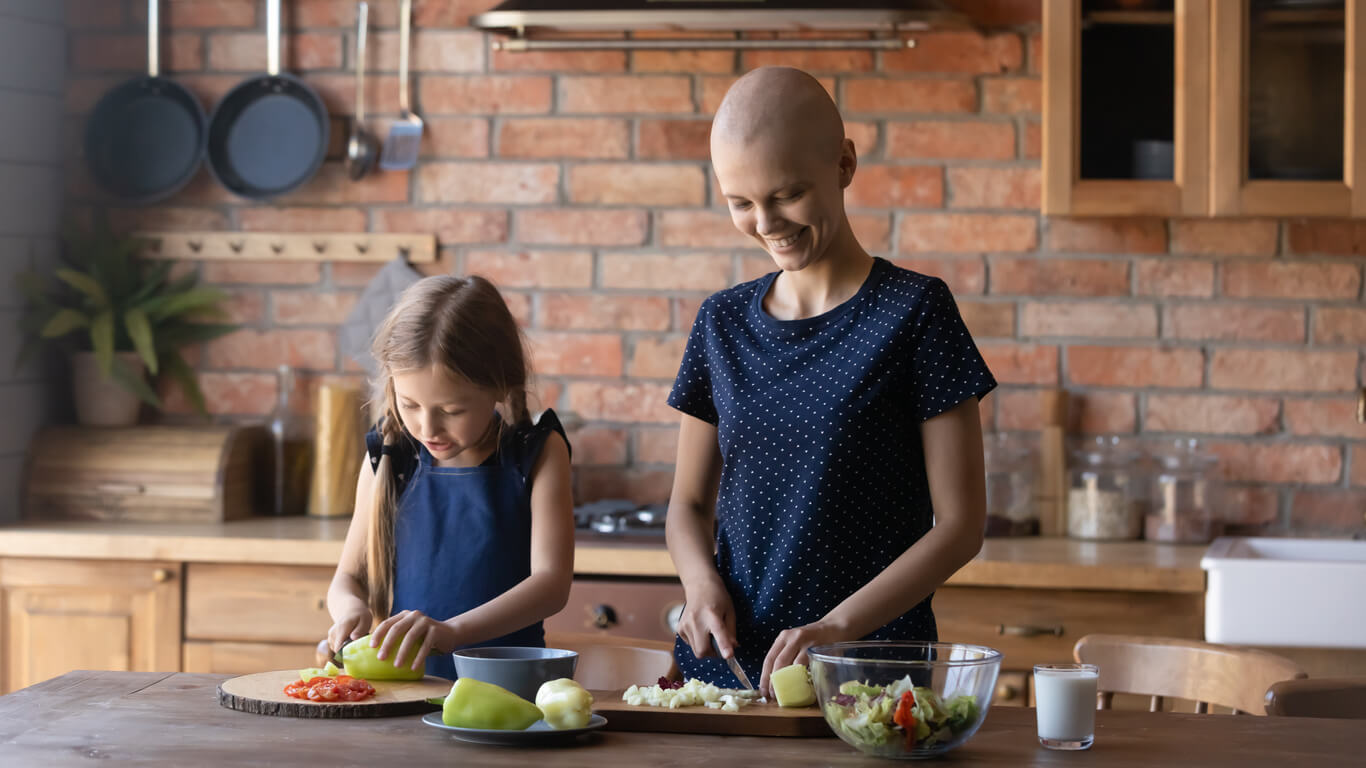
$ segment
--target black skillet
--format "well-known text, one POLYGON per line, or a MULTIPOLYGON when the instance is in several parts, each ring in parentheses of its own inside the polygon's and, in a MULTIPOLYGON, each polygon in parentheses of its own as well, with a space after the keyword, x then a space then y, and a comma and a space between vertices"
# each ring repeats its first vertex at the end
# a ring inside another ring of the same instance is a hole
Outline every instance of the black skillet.
POLYGON ((212 173, 224 187, 241 197, 253 199, 271 198, 289 192, 311 179, 321 166, 328 145, 329 119, 324 104, 313 90, 297 78, 280 72, 280 0, 267 0, 268 74, 244 81, 227 94, 213 111, 208 128, 208 157, 212 173))

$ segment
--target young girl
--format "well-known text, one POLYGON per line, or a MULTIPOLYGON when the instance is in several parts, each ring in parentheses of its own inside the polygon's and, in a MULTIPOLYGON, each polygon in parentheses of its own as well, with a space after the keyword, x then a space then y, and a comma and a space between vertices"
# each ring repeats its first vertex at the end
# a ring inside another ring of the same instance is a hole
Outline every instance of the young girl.
POLYGON ((573 531, 569 444, 556 415, 548 409, 533 422, 526 409, 528 371, 521 335, 504 301, 492 284, 480 277, 437 276, 423 279, 406 290, 377 332, 372 352, 380 367, 376 404, 383 415, 366 439, 368 459, 360 469, 354 514, 328 595, 328 609, 334 621, 327 638, 331 649, 369 633, 381 659, 409 660, 415 670, 425 662, 427 673, 454 680, 453 649, 484 645, 544 646, 542 620, 564 608, 572 579, 573 531))
POLYGON ((735 678, 714 654, 737 659, 751 680, 767 690, 771 671, 805 659, 809 646, 845 640, 935 640, 936 629, 929 603, 934 590, 981 549, 985 517, 984 475, 978 400, 996 386, 942 281, 869 256, 852 233, 842 200, 858 162, 834 103, 817 80, 797 70, 770 66, 746 74, 728 92, 712 123, 711 154, 716 177, 736 227, 769 254, 780 271, 713 295, 700 308, 668 403, 682 412, 676 473, 666 524, 667 543, 686 593, 675 653, 682 674, 734 687, 735 678))

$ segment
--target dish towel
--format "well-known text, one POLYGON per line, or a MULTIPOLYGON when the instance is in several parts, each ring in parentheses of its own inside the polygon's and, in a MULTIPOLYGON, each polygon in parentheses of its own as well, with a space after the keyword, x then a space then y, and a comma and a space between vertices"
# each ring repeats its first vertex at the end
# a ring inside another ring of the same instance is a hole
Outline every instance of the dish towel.
POLYGON ((355 306, 340 327, 339 342, 344 353, 364 368, 371 379, 378 375, 378 365, 371 354, 373 336, 377 328, 404 290, 422 278, 421 274, 412 268, 404 258, 400 256, 387 263, 364 288, 355 306))

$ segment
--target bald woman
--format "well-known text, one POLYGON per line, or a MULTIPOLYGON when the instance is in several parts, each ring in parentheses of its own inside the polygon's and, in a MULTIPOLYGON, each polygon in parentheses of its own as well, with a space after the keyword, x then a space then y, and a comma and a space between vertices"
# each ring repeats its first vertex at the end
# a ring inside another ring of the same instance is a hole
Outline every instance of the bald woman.
POLYGON ((683 674, 728 687, 738 683, 721 658, 733 655, 767 694, 771 672, 806 658, 807 647, 844 640, 936 640, 930 601, 934 590, 981 549, 985 520, 983 454, 977 402, 996 385, 943 282, 868 255, 850 228, 842 193, 854 180, 858 157, 834 103, 815 78, 792 68, 768 67, 750 71, 732 86, 715 116, 711 136, 711 162, 735 226, 771 257, 778 271, 710 296, 699 309, 668 404, 682 413, 675 474, 666 525, 668 548, 687 594, 674 655, 683 674))

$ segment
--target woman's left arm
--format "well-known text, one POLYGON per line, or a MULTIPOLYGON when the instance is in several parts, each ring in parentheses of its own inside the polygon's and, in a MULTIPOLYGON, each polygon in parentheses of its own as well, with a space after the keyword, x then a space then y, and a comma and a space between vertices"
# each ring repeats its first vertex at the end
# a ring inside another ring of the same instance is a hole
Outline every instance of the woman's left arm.
POLYGON ((844 600, 818 621, 781 632, 765 659, 760 689, 768 691, 770 673, 792 663, 806 663, 806 650, 809 646, 864 637, 916 606, 980 551, 985 529, 985 476, 978 399, 972 397, 950 410, 929 419, 921 425, 923 450, 935 518, 934 527, 864 586, 844 600))

